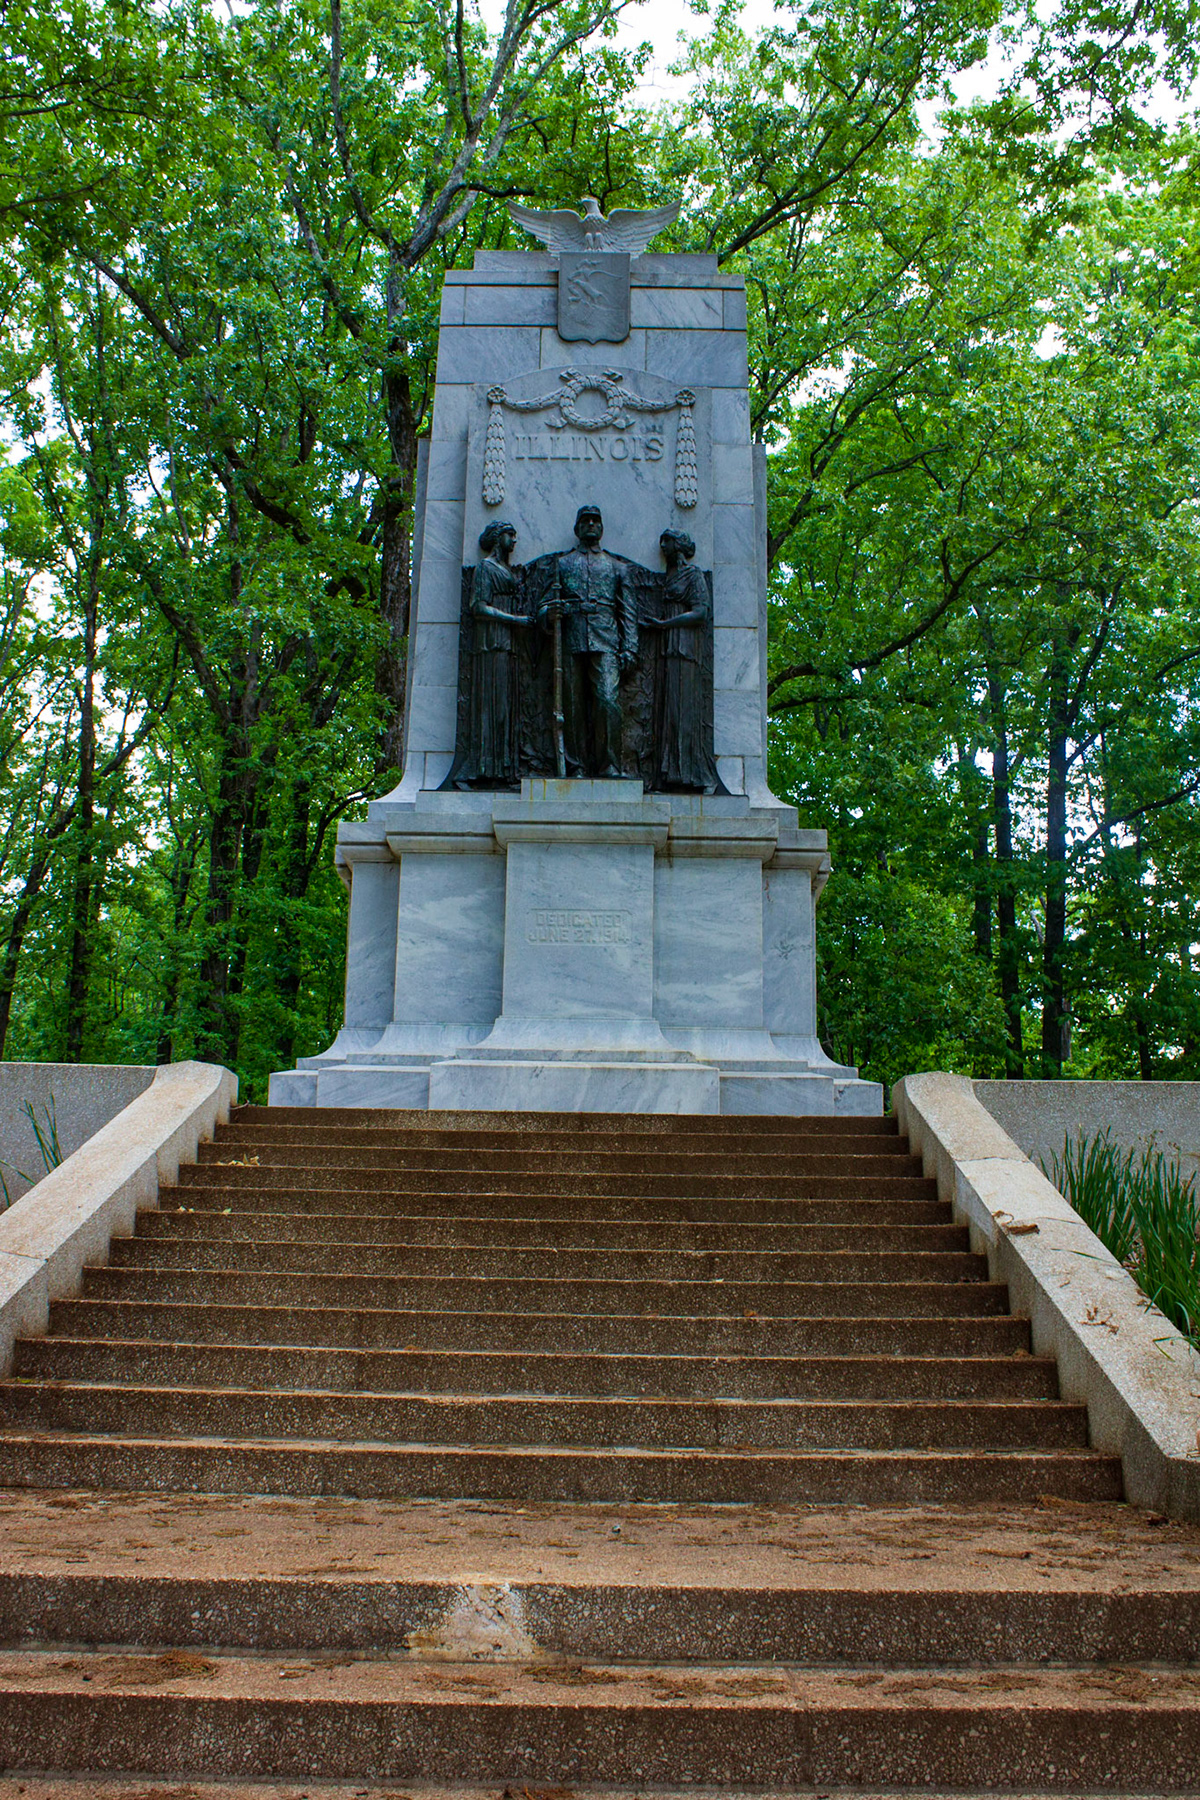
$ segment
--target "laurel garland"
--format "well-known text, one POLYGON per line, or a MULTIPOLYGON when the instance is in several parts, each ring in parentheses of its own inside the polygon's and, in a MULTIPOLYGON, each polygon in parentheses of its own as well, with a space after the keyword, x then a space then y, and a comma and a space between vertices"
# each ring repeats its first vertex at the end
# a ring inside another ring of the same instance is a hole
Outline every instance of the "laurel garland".
POLYGON ((489 413, 484 452, 483 475, 483 499, 486 506, 497 507, 504 501, 506 486, 505 428, 503 414, 505 395, 503 388, 495 387, 488 391, 489 413))
POLYGON ((687 389, 678 392, 677 401, 681 409, 677 432, 675 470, 675 501, 680 508, 690 509, 698 503, 698 466, 693 409, 696 395, 687 389))
POLYGON ((614 425, 623 430, 631 423, 623 410, 645 413, 680 410, 677 432, 674 481, 675 502, 682 509, 694 508, 699 498, 698 461, 694 419, 695 393, 688 389, 680 390, 672 401, 656 401, 638 397, 616 387, 622 377, 614 371, 600 376, 568 369, 561 374, 565 389, 529 400, 510 399, 502 386, 488 389, 489 414, 484 447, 482 488, 484 504, 492 509, 504 503, 506 488, 506 438, 503 409, 521 412, 535 412, 558 406, 561 417, 547 422, 558 430, 569 424, 589 432, 614 425), (593 388, 605 395, 606 413, 595 419, 577 413, 576 404, 580 392, 593 388))

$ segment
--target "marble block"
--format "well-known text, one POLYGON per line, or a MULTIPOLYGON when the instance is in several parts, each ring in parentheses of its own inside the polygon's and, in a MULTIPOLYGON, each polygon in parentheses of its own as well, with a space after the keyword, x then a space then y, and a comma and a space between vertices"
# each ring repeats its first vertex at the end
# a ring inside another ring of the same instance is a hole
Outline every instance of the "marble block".
POLYGON ((719 1073, 711 1065, 541 1061, 515 1063, 498 1061, 472 1062, 465 1060, 432 1065, 429 1077, 429 1105, 432 1109, 456 1110, 694 1114, 716 1114, 720 1109, 719 1073))

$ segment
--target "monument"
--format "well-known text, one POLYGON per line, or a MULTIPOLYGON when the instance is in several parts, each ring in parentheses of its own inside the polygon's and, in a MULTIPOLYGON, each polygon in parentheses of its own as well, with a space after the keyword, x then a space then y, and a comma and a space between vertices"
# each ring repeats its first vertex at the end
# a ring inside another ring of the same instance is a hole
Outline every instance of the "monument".
POLYGON ((545 252, 477 252, 472 270, 450 272, 444 285, 432 429, 419 461, 404 770, 400 786, 338 829, 337 864, 350 893, 345 1022, 331 1048, 270 1079, 272 1104, 452 1109, 718 1113, 879 1113, 882 1090, 827 1058, 816 1037, 814 907, 830 868, 825 832, 804 829, 766 786, 766 456, 750 442, 744 283, 709 256, 646 253, 678 209, 603 214, 590 198, 581 213, 510 209, 545 252))

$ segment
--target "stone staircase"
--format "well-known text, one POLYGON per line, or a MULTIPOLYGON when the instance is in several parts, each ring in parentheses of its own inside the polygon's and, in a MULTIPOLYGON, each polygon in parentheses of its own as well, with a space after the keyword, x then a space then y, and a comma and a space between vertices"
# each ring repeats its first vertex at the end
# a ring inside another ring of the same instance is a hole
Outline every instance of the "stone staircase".
POLYGON ((1123 1507, 1119 1463, 1088 1448, 1086 1410, 1058 1399, 1056 1378, 889 1120, 407 1114, 244 1108, 72 1299, 53 1306, 49 1336, 22 1342, 0 1403, 0 1771, 0 1794, 185 1795, 375 1793, 557 1790, 1184 1794, 1200 1783, 1200 1533, 1123 1507))

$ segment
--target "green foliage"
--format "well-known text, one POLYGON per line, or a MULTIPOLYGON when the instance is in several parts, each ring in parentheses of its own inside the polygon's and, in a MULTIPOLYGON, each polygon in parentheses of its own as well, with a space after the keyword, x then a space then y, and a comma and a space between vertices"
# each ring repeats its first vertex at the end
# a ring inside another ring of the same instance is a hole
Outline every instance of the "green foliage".
POLYGON ((1106 1131, 1094 1138, 1065 1139, 1062 1156, 1052 1156, 1051 1179, 1104 1245, 1128 1269, 1144 1293, 1175 1326, 1200 1348, 1200 1206, 1192 1179, 1183 1177, 1178 1167, 1154 1149, 1122 1153, 1106 1131))
POLYGON ((1158 76, 1184 92, 1196 69, 1195 0, 1118 12, 1097 0, 823 0, 751 33, 730 1, 696 9, 681 98, 651 110, 635 91, 646 51, 617 47, 624 0, 513 0, 497 32, 477 9, 430 0, 288 0, 217 10, 191 0, 10 0, 0 116, 0 1055, 155 1060, 194 1054, 231 1062, 254 1097, 272 1070, 327 1045, 340 1021, 345 898, 329 854, 337 820, 393 784, 402 749, 409 619, 409 542, 418 441, 428 429, 440 288, 445 269, 512 242, 504 198, 642 205, 683 194, 670 248, 709 252, 745 276, 750 303, 752 431, 769 453, 770 766, 776 790, 831 836, 835 872, 822 906, 820 1011, 829 1048, 882 1081, 930 1064, 985 1073, 1200 1074, 1197 548, 1200 374, 1194 138, 1156 127, 1145 106, 1158 76), (987 105, 955 105, 953 82, 1002 45, 1010 59, 987 105))

